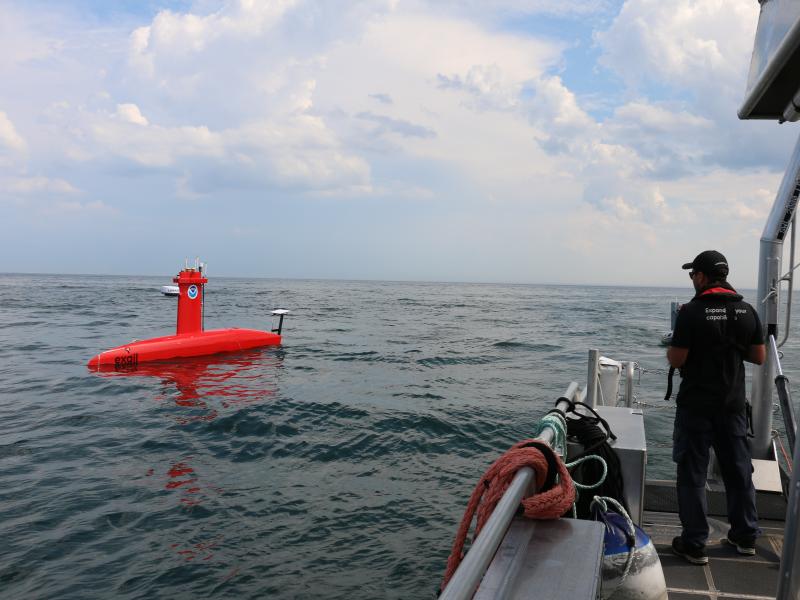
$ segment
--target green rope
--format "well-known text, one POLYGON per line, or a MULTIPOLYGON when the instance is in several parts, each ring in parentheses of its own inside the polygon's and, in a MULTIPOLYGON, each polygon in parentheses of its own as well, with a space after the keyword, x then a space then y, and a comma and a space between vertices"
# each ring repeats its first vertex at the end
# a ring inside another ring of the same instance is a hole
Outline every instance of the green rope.
MULTIPOLYGON (((552 440, 550 444, 556 454, 562 457, 566 457, 567 453, 567 428, 566 417, 561 412, 555 411, 544 415, 536 425, 533 437, 537 438, 541 436, 545 430, 549 428, 553 434, 552 440)), ((572 507, 573 518, 577 518, 576 507, 574 501, 572 507)))
POLYGON ((561 456, 566 456, 567 445, 566 422, 565 416, 558 412, 553 412, 545 415, 537 424, 534 433, 534 438, 539 438, 547 427, 553 432, 553 439, 550 445, 557 454, 561 456))
POLYGON ((603 472, 599 481, 593 484, 583 484, 579 483, 573 479, 573 483, 577 489, 581 489, 588 490, 597 488, 605 482, 608 470, 606 461, 601 456, 595 455, 587 455, 576 460, 570 463, 566 463, 565 466, 570 469, 588 460, 597 460, 602 464, 603 472))
MULTIPOLYGON (((545 430, 549 428, 553 434, 551 446, 556 453, 560 456, 565 457, 567 453, 567 425, 565 416, 559 412, 551 412, 542 417, 536 426, 533 437, 537 438, 541 436, 545 430)), ((600 480, 593 484, 582 484, 572 480, 577 490, 588 490, 597 488, 604 483, 607 475, 607 465, 605 460, 601 457, 597 455, 587 455, 573 462, 564 464, 568 469, 576 466, 588 460, 598 460, 602 464, 603 472, 600 480)), ((574 518, 577 518, 576 506, 573 502, 572 510, 574 518)))

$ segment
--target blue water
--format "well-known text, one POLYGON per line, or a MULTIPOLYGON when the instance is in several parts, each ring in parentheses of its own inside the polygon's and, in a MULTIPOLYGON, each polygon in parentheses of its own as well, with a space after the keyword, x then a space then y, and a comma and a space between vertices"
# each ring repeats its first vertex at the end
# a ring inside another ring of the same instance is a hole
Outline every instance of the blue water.
MULTIPOLYGON (((489 463, 514 442, 529 436, 534 424, 572 380, 585 380, 587 350, 593 346, 614 359, 638 361, 645 370, 635 393, 644 406, 650 443, 648 475, 672 477, 669 455, 672 409, 663 406, 664 352, 658 341, 668 326, 669 301, 689 299, 689 289, 263 280, 213 278, 206 291, 206 329, 234 326, 268 329, 273 307, 291 308, 281 348, 147 367, 130 374, 101 375, 87 371, 86 360, 107 347, 174 332, 176 300, 157 293, 168 278, 0 275, 0 595, 4 598, 197 598, 434 598, 458 522, 471 489, 489 463)), ((786 374, 798 373, 800 351, 788 343, 786 374)))

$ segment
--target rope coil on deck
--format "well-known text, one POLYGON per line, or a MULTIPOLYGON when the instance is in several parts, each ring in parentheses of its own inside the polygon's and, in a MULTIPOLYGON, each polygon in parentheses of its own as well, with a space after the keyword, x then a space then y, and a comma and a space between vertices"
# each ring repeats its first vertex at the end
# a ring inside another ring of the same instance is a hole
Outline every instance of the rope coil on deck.
POLYGON ((595 490, 594 493, 582 494, 578 492, 574 514, 578 518, 587 519, 591 518, 590 503, 595 494, 602 496, 611 496, 624 504, 624 489, 619 458, 608 443, 616 439, 607 421, 590 406, 584 403, 568 401, 569 405, 564 412, 566 418, 568 439, 581 445, 582 449, 580 453, 573 457, 574 461, 566 465, 572 474, 578 490, 595 490), (581 479, 597 482, 592 484, 577 484, 581 479), (576 470, 582 463, 586 463, 588 458, 592 462, 576 470))
MULTIPOLYGON (((541 520, 557 519, 568 511, 575 500, 575 487, 564 463, 552 448, 540 440, 528 439, 514 445, 488 468, 473 490, 458 529, 447 564, 441 588, 445 588, 464 556, 463 550, 472 520, 476 517, 476 525, 472 539, 475 540, 519 469, 529 466, 535 473, 535 486, 539 493, 525 497, 521 501, 524 517, 541 520)), ((557 413, 550 413, 539 423, 539 432, 545 427, 551 427, 558 435, 554 437, 554 444, 558 445, 560 435, 564 448, 567 443, 563 417, 546 418, 557 413)))

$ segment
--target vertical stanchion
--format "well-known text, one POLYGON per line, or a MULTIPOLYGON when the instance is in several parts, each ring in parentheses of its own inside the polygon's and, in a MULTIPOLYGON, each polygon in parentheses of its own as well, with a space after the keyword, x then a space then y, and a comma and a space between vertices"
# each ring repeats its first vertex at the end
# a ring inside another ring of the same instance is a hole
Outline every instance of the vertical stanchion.
POLYGON ((588 355, 587 392, 586 399, 586 403, 593 408, 596 408, 597 404, 598 373, 599 357, 599 350, 595 349, 590 349, 588 355))
POLYGON ((791 397, 788 378, 784 375, 780 361, 780 357, 774 335, 770 335, 768 341, 770 352, 775 365, 776 376, 775 381, 783 417, 787 438, 790 448, 790 452, 794 453, 797 429, 791 397))
POLYGON ((625 388, 625 397, 624 399, 626 407, 631 408, 633 400, 633 386, 634 366, 634 362, 628 361, 630 362, 625 363, 625 373, 626 377, 625 388))

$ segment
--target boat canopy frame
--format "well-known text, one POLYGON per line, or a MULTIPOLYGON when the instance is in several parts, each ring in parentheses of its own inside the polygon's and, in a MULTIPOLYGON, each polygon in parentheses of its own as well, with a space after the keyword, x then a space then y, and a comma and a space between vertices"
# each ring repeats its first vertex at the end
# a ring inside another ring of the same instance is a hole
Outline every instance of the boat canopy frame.
POLYGON ((796 75, 800 70, 800 4, 794 0, 759 0, 760 8, 758 27, 756 32, 745 99, 738 112, 739 119, 769 119, 781 122, 800 120, 800 83, 796 75))

